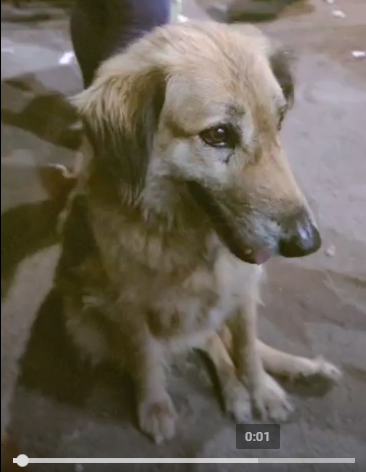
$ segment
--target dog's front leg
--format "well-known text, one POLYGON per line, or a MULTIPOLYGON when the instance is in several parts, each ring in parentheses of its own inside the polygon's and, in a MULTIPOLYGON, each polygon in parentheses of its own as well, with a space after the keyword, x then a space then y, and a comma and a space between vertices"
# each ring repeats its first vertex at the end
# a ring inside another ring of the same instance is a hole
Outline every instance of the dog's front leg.
POLYGON ((225 408, 234 418, 236 422, 248 422, 251 418, 250 400, 247 388, 239 381, 234 364, 222 340, 216 332, 206 340, 200 348, 208 356, 215 368, 219 381, 225 404, 225 408))
POLYGON ((173 437, 175 433, 175 425, 176 415, 172 401, 166 389, 166 382, 163 347, 159 341, 152 337, 146 328, 143 333, 139 333, 138 338, 134 339, 134 347, 131 365, 132 374, 135 382, 137 397, 139 425, 142 430, 154 439, 155 443, 160 443, 173 437))
POLYGON ((263 419, 271 419, 275 421, 285 421, 292 409, 286 394, 279 384, 265 371, 258 348, 257 339, 257 297, 255 291, 252 292, 248 291, 243 298, 241 306, 236 315, 233 324, 232 335, 233 333, 235 364, 236 362, 239 377, 246 385, 251 395, 253 406, 263 419))

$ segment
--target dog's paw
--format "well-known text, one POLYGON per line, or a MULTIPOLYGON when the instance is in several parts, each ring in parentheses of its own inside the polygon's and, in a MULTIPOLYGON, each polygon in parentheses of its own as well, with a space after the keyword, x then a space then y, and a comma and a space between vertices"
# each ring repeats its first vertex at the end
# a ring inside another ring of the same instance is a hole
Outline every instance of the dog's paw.
POLYGON ((177 415, 171 400, 168 396, 159 400, 146 400, 139 405, 139 423, 140 427, 143 431, 154 439, 155 443, 160 444, 165 441, 173 438, 175 434, 175 424, 177 415))
POLYGON ((248 391, 244 385, 241 382, 237 381, 236 385, 232 385, 224 389, 225 404, 226 412, 232 416, 236 423, 245 423, 251 420, 252 416, 250 396, 248 391))
POLYGON ((278 383, 269 375, 265 373, 259 385, 255 389, 252 394, 253 407, 256 413, 264 420, 272 420, 278 422, 282 422, 286 421, 293 410, 292 406, 288 399, 287 395, 278 383))
POLYGON ((334 365, 327 361, 322 357, 318 357, 314 359, 307 359, 292 373, 294 374, 290 376, 290 380, 294 381, 296 380, 305 382, 307 384, 331 384, 336 383, 342 378, 342 374, 340 370, 334 365))
POLYGON ((314 371, 307 376, 311 378, 316 377, 331 382, 337 383, 342 377, 342 372, 336 366, 329 362, 324 359, 323 357, 319 356, 314 361, 314 371))

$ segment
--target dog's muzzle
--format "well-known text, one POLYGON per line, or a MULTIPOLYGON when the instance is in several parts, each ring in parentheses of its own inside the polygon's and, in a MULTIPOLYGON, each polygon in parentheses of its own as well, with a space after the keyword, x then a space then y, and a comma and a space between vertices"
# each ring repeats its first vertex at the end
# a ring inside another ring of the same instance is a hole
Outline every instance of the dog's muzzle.
POLYGON ((212 225, 222 242, 230 251, 234 255, 242 261, 253 264, 261 264, 267 261, 273 254, 272 252, 259 247, 254 247, 255 245, 246 243, 242 233, 235 228, 234 220, 225 210, 224 206, 220 205, 206 188, 195 182, 187 182, 188 188, 195 201, 204 211, 210 220, 212 225))
POLYGON ((240 228, 235 224, 235 220, 228 210, 226 210, 224 205, 220 205, 207 189, 198 183, 194 182, 187 182, 188 188, 195 201, 204 211, 210 220, 217 234, 225 246, 229 249, 231 253, 244 262, 254 264, 263 264, 274 255, 280 255, 287 258, 304 257, 317 251, 321 245, 321 239, 320 234, 309 212, 305 209, 293 215, 281 219, 279 225, 281 229, 277 244, 277 247, 268 247, 260 241, 256 241, 253 236, 249 238, 245 231, 245 227, 240 228))
POLYGON ((303 257, 316 252, 321 246, 321 237, 319 231, 307 210, 304 210, 294 215, 289 216, 281 221, 282 236, 279 241, 278 250, 279 255, 288 258, 303 257))

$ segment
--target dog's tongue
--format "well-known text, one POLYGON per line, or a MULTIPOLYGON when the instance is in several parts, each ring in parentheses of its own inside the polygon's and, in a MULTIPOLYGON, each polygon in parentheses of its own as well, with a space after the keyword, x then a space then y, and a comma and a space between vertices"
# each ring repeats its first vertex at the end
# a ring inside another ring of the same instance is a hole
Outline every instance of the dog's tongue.
POLYGON ((272 255, 270 252, 263 249, 257 249, 259 250, 253 251, 253 253, 255 261, 256 264, 260 265, 265 263, 270 259, 272 255))

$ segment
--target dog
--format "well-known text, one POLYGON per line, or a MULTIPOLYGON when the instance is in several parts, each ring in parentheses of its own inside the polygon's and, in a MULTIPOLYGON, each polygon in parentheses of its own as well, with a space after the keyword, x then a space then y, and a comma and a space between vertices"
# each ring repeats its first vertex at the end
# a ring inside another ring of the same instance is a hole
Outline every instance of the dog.
POLYGON ((257 332, 257 309, 264 263, 273 256, 304 257, 317 251, 321 245, 321 237, 308 205, 290 169, 280 138, 281 125, 294 99, 293 75, 287 53, 252 26, 190 21, 186 23, 159 27, 104 61, 90 86, 72 99, 85 128, 84 152, 86 164, 76 186, 64 226, 63 247, 54 283, 63 299, 67 330, 78 348, 96 364, 106 358, 131 373, 136 389, 137 411, 140 428, 158 444, 175 435, 177 415, 166 385, 167 368, 175 354, 196 348, 207 354, 217 371, 227 410, 237 422, 250 421, 255 410, 264 420, 285 421, 293 409, 286 393, 273 376, 312 379, 315 375, 333 382, 342 376, 338 368, 321 358, 309 359, 278 351, 260 341, 257 332))

